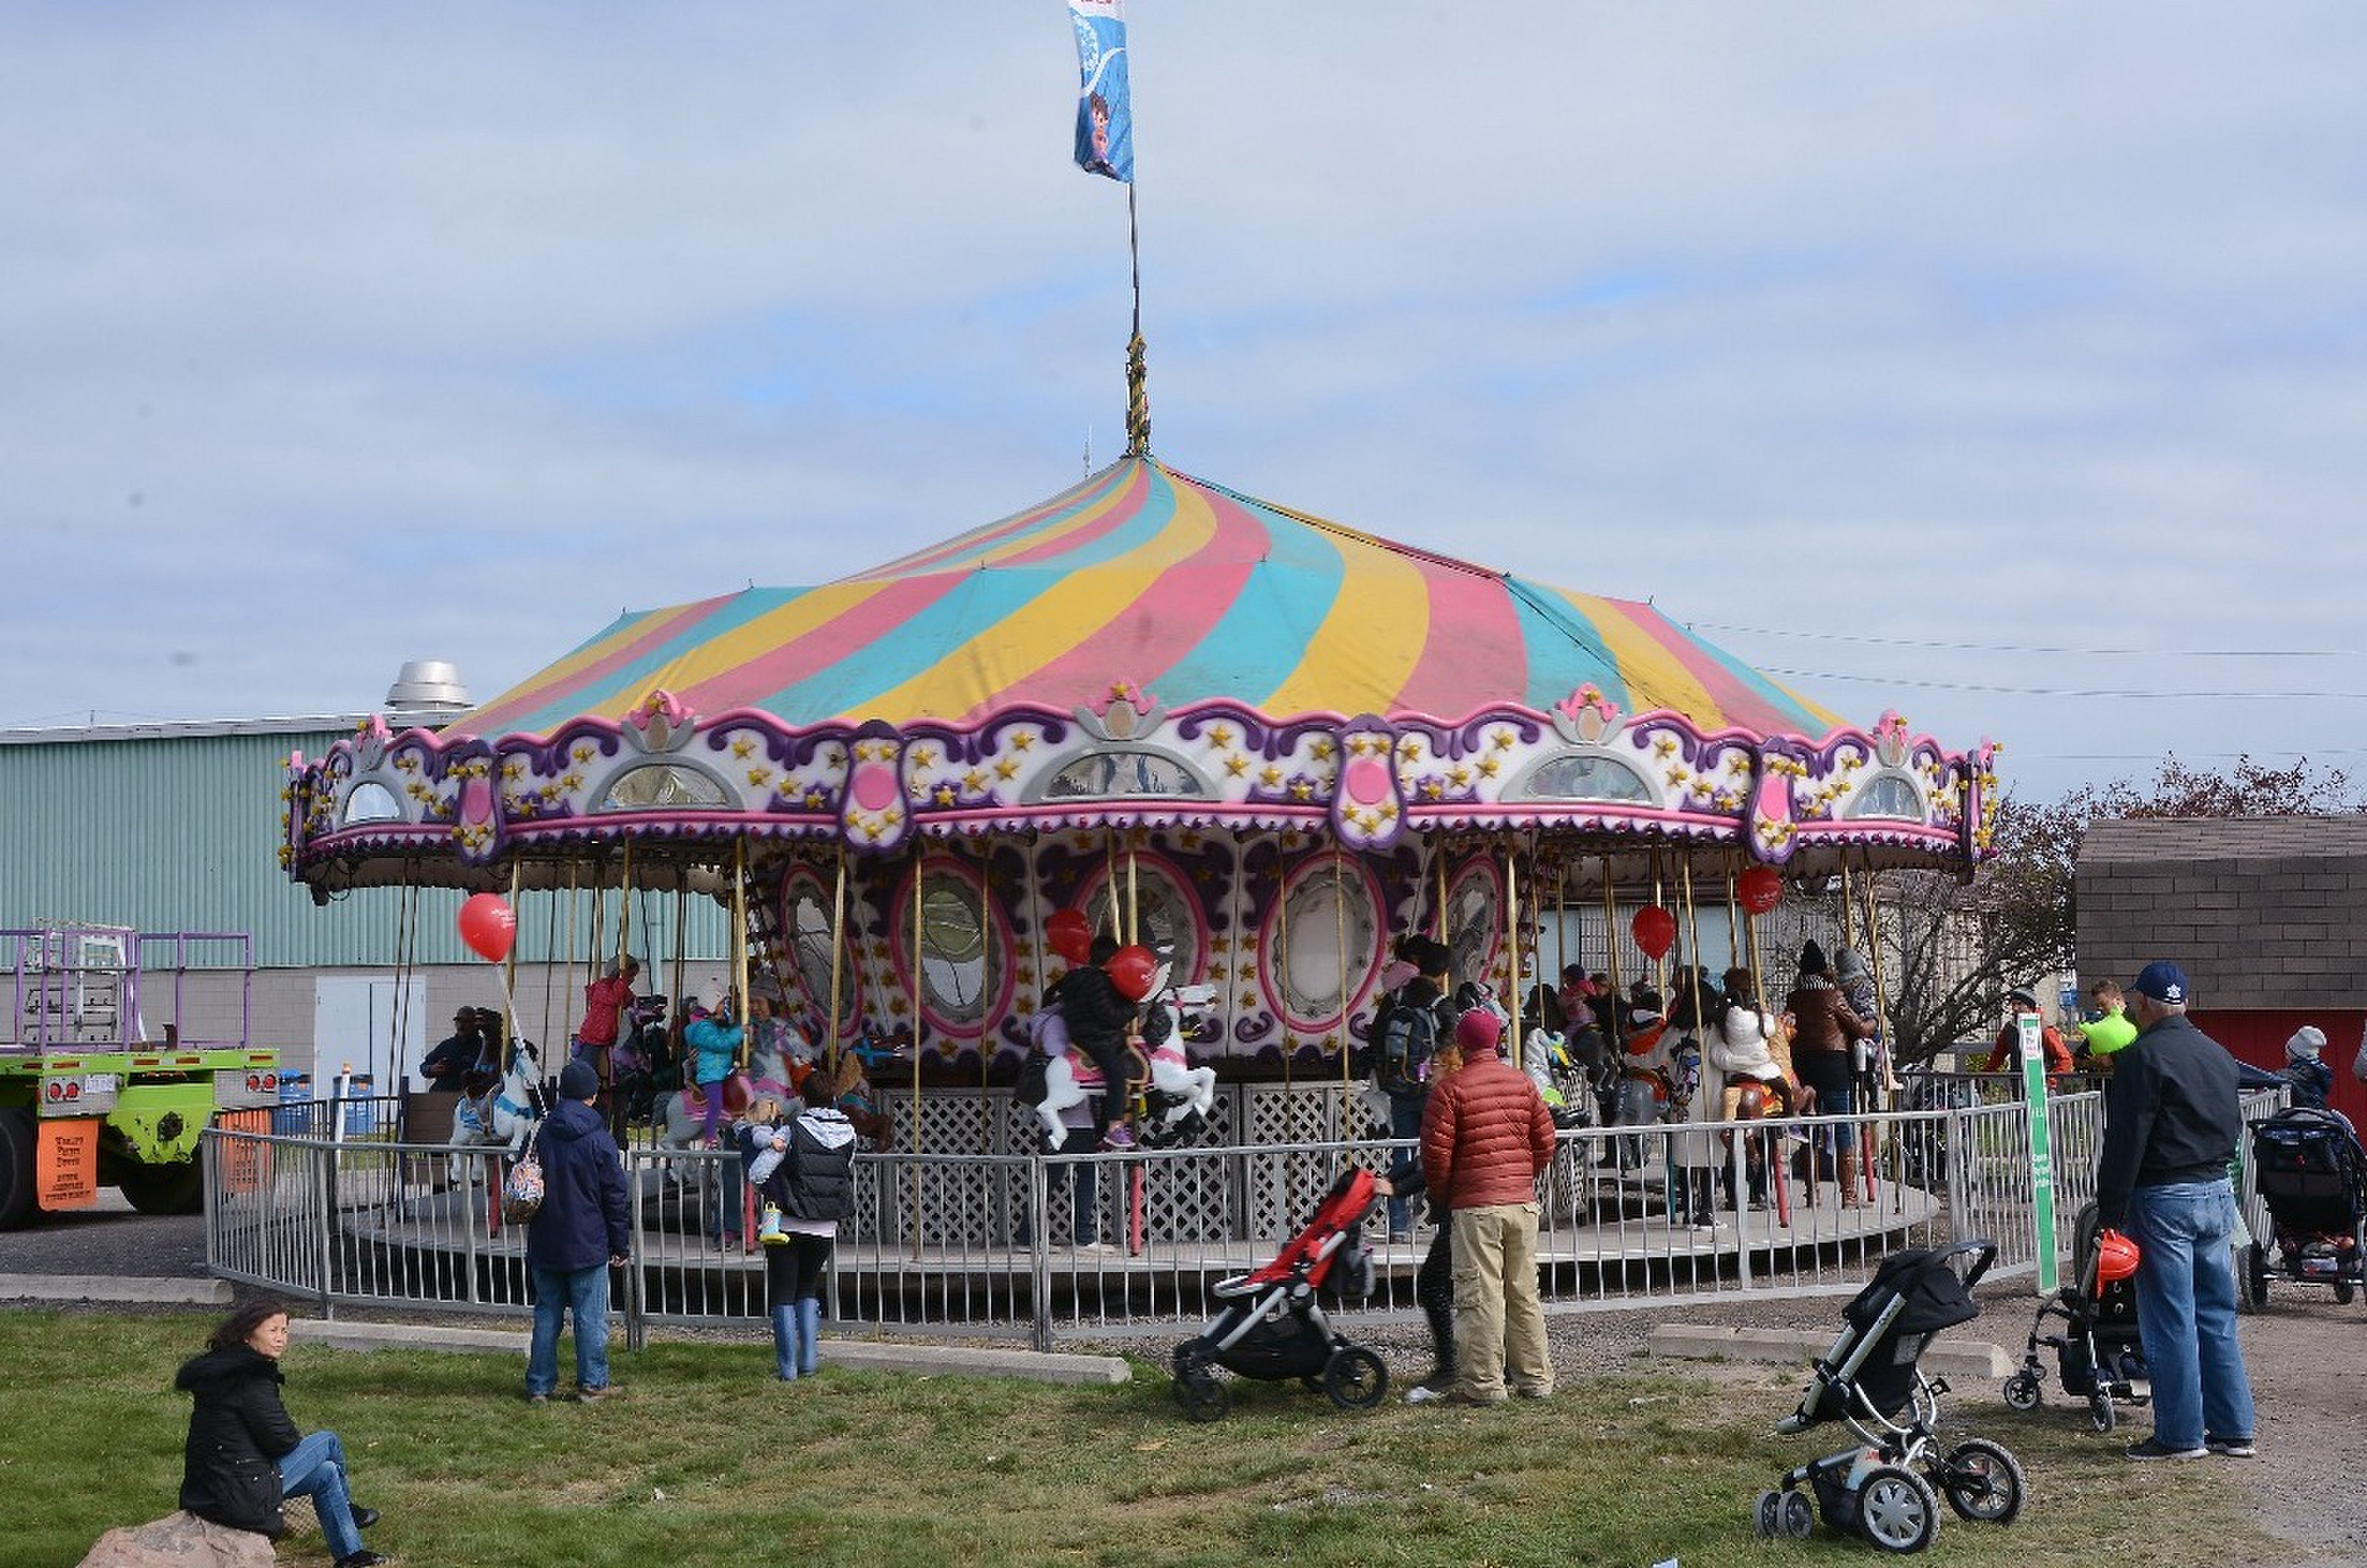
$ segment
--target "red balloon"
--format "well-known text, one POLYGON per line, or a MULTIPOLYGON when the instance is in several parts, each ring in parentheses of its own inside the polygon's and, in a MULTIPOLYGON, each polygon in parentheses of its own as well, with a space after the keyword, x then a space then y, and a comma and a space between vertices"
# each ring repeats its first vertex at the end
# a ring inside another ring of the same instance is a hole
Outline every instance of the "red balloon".
POLYGON ((517 916, 505 898, 493 892, 479 892, 468 897, 460 908, 457 924, 460 937, 477 955, 489 962, 498 962, 509 955, 515 939, 517 916))
POLYGON ((1149 995, 1156 975, 1157 960, 1147 948, 1139 945, 1129 945, 1118 950, 1105 962, 1104 967, 1115 988, 1129 1001, 1139 1003, 1149 995))
POLYGON ((1781 901, 1782 890, 1780 877, 1771 867, 1756 866, 1743 872, 1736 881, 1738 898, 1744 908, 1754 915, 1765 914, 1773 910, 1781 901))
POLYGON ((1052 913, 1045 921, 1044 930, 1047 941, 1053 952, 1073 964, 1082 964, 1089 962, 1091 949, 1091 932, 1089 924, 1081 912, 1072 908, 1063 908, 1052 913))
POLYGON ((1677 933, 1677 925, 1674 915, 1666 909, 1656 905, 1639 908, 1632 921, 1632 931, 1637 945, 1649 959, 1657 961, 1665 957, 1673 947, 1677 933))

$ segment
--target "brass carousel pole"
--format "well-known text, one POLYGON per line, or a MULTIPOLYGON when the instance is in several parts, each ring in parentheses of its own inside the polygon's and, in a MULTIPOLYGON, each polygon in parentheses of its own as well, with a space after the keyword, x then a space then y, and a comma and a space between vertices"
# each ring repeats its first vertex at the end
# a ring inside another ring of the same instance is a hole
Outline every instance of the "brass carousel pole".
POLYGON ((838 846, 831 928, 831 963, 825 1058, 829 1077, 827 1081, 834 1090, 839 1070, 845 952, 844 925, 847 885, 846 845, 841 841, 838 846))
POLYGON ((1516 1067, 1526 1068, 1521 1031, 1522 1009, 1518 982, 1521 962, 1520 930, 1520 903, 1517 864, 1518 842, 1516 837, 1507 841, 1504 864, 1505 882, 1507 989, 1509 993, 1507 1011, 1512 1037, 1511 1048, 1507 1055, 1516 1067))
POLYGON ((1623 997, 1620 945, 1616 933, 1616 901, 1613 856, 1607 853, 1602 858, 1604 915, 1606 928, 1607 968, 1611 995, 1605 999, 1611 1011, 1610 1025, 1606 1032, 1607 1040, 1615 1046, 1623 1033, 1625 1021, 1617 1016, 1623 997))
MULTIPOLYGON (((926 840, 915 837, 912 885, 910 966, 910 1000, 911 1008, 909 1147, 916 1155, 920 1148, 920 1069, 922 1025, 923 892, 926 865, 926 840)), ((921 1192, 917 1165, 909 1167, 911 1257, 916 1261, 921 1257, 922 1240, 921 1192)))
POLYGON ((1340 1120, 1351 1147, 1357 1140, 1357 1118, 1352 1114, 1349 1058, 1349 994, 1344 884, 1342 878, 1342 848, 1335 837, 1333 844, 1332 872, 1338 974, 1338 1007, 1336 1023, 1340 1079, 1340 1120))
POLYGON ((995 994, 992 969, 992 936, 990 888, 992 847, 989 841, 981 840, 978 912, 981 949, 981 972, 979 1043, 980 1084, 979 1112, 979 1149, 986 1150, 991 1131, 991 1123, 988 1103, 988 1072, 993 1053, 991 1004, 995 994))

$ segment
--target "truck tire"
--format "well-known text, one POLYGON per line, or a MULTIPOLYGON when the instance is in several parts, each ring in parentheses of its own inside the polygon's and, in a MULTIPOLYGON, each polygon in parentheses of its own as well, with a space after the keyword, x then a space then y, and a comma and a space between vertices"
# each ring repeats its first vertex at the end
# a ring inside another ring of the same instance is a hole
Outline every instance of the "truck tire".
POLYGON ((26 1224, 35 1212, 36 1184, 35 1160, 36 1133, 33 1115, 22 1108, 0 1108, 0 1231, 16 1230, 26 1224))
POLYGON ((197 1160, 164 1165, 127 1165, 122 1168, 118 1184, 132 1206, 141 1213, 152 1215, 184 1215, 202 1212, 204 1195, 202 1168, 197 1160))

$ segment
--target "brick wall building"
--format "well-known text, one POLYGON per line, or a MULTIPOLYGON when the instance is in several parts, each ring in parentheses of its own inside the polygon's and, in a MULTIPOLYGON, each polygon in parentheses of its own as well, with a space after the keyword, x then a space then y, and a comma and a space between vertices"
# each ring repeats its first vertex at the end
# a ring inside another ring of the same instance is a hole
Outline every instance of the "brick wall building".
POLYGON ((2367 1127, 2367 1092, 2350 1071, 2367 1026, 2367 817, 2352 817, 2099 820, 2089 828, 2076 868, 2078 956, 2083 984, 2105 976, 2127 982, 2147 961, 2166 959, 2179 962, 2190 978, 2194 1022, 2245 1060, 2272 1069, 2284 1066, 2283 1042, 2302 1023, 2316 1024, 2330 1039, 2324 1056, 2335 1074, 2334 1105, 2367 1127))

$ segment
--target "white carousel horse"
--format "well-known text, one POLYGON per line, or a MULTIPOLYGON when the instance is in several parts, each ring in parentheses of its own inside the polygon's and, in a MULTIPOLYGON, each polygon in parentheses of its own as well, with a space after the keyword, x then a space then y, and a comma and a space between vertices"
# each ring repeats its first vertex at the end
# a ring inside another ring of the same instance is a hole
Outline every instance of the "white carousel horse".
POLYGON ((1215 1103, 1217 1076, 1211 1067, 1192 1067, 1183 1045, 1186 1031, 1184 1005, 1204 1005, 1213 998, 1213 987, 1197 986, 1168 992, 1160 1004, 1169 1025, 1158 1044, 1149 1051, 1150 1091, 1146 1098, 1145 1136, 1156 1145, 1175 1141, 1203 1125, 1215 1103))
POLYGON ((531 1040, 519 1039, 514 1042, 505 1076, 492 1098, 489 1118, 491 1133, 487 1143, 506 1143, 513 1158, 521 1152, 534 1125, 540 1115, 539 1097, 543 1072, 538 1052, 531 1040))
POLYGON ((1089 1095, 1103 1091, 1102 1075, 1083 1054, 1072 1047, 1065 1023, 1056 1006, 1037 1013, 1034 1024, 1036 1044, 1048 1058, 1045 1070, 1046 1093, 1043 1101, 1035 1107, 1043 1125, 1046 1141, 1056 1148, 1068 1133, 1060 1112, 1083 1103, 1089 1095))

